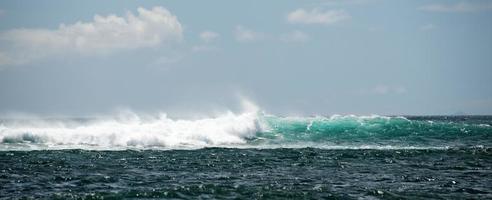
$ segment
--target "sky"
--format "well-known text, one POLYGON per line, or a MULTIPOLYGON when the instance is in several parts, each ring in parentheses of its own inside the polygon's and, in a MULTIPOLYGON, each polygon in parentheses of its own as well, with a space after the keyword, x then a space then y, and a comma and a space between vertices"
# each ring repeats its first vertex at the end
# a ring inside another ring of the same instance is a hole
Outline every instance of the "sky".
POLYGON ((318 115, 351 114, 409 115, 492 114, 492 1, 414 0, 282 0, 262 1, 258 0, 162 1, 13 1, 0 1, 0 115, 6 116, 18 114, 78 116, 89 116, 124 109, 145 113, 166 112, 172 116, 240 109, 240 102, 247 98, 266 112, 279 115, 318 115))

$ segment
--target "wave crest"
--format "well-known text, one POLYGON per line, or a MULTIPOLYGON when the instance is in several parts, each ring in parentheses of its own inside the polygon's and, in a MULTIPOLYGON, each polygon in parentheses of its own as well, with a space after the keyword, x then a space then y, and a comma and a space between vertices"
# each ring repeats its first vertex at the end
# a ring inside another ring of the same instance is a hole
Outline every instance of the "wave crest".
POLYGON ((176 120, 168 118, 165 114, 153 119, 144 119, 136 115, 130 117, 100 120, 85 122, 54 120, 38 120, 34 122, 24 123, 16 122, 8 124, 2 124, 0 127, 0 140, 3 143, 40 143, 51 146, 56 145, 82 145, 103 147, 124 147, 128 146, 139 147, 161 146, 169 148, 178 147, 195 147, 214 146, 234 144, 242 144, 246 143, 248 138, 254 137, 256 132, 258 131, 257 114, 253 112, 249 112, 237 115, 230 112, 218 117, 195 120, 176 120))
POLYGON ((74 148, 93 149, 104 149, 108 150, 134 148, 193 149, 206 147, 261 148, 290 148, 305 147, 328 148, 389 148, 440 148, 481 145, 486 146, 491 146, 492 118, 469 119, 440 117, 434 118, 422 117, 418 118, 392 117, 373 115, 369 116, 339 115, 328 117, 280 117, 272 115, 266 115, 253 106, 249 106, 249 111, 238 114, 228 112, 216 117, 195 120, 171 119, 164 114, 156 117, 145 117, 130 113, 112 118, 81 120, 14 120, 0 121, 0 150, 17 149, 56 149, 74 148))

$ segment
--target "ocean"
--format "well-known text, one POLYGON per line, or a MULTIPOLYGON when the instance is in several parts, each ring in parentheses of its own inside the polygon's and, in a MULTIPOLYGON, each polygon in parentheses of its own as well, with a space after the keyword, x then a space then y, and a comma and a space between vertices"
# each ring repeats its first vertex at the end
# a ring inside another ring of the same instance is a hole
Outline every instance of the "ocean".
POLYGON ((236 114, 229 112, 218 116, 198 119, 173 119, 165 115, 145 116, 130 114, 106 118, 75 119, 71 118, 45 119, 36 118, 16 119, 4 119, 0 121, 0 199, 115 199, 138 198, 201 199, 492 199, 492 116, 365 116, 343 115, 306 117, 282 117, 255 111, 236 114))

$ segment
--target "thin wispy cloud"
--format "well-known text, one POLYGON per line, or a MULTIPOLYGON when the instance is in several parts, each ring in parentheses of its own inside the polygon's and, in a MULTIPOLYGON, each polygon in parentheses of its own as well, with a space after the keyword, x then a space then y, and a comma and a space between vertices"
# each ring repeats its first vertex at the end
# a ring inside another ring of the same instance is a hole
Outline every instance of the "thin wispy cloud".
POLYGON ((0 65, 11 65, 28 63, 37 59, 50 56, 55 56, 71 52, 87 55, 100 54, 107 54, 115 51, 151 47, 173 42, 180 41, 183 36, 183 28, 176 16, 166 9, 162 7, 155 7, 149 10, 144 8, 138 8, 136 16, 129 11, 125 17, 113 15, 104 16, 98 15, 94 16, 93 21, 87 22, 78 22, 68 25, 62 24, 56 29, 14 29, 6 31, 0 34, 0 43, 2 46, 0 49, 0 65))
POLYGON ((379 0, 324 0, 323 2, 319 3, 320 5, 331 6, 348 5, 363 5, 369 3, 376 2, 379 0))
POLYGON ((434 29, 437 27, 433 24, 429 23, 430 24, 426 24, 418 28, 422 31, 429 31, 434 29))
POLYGON ((336 23, 345 20, 350 19, 349 13, 343 10, 323 10, 316 8, 310 10, 300 9, 295 10, 291 12, 287 15, 287 22, 294 24, 322 24, 327 25, 336 23))
POLYGON ((202 41, 201 44, 194 45, 191 49, 192 52, 206 52, 218 50, 219 48, 213 45, 213 41, 217 40, 220 36, 221 35, 213 31, 207 30, 202 32, 199 35, 200 40, 202 41))
POLYGON ((149 63, 147 66, 153 69, 167 70, 172 68, 174 65, 175 64, 181 61, 185 56, 176 54, 176 55, 170 54, 172 55, 165 55, 158 57, 149 63))
POLYGON ((240 25, 237 25, 234 32, 235 37, 238 42, 250 42, 259 40, 264 38, 264 34, 259 32, 254 31, 240 25))
POLYGON ((191 52, 206 52, 219 50, 219 48, 215 46, 209 45, 195 45, 197 46, 193 46, 191 50, 193 51, 191 52))
POLYGON ((220 35, 218 33, 211 31, 207 31, 209 30, 201 32, 199 36, 201 40, 207 43, 212 42, 212 41, 217 39, 220 35))
POLYGON ((363 95, 380 95, 399 94, 403 94, 407 93, 407 89, 405 87, 397 85, 380 84, 373 87, 360 90, 359 93, 363 95))
POLYGON ((476 2, 469 1, 465 2, 452 3, 444 4, 431 4, 422 6, 417 9, 419 10, 431 12, 437 12, 458 13, 472 12, 487 11, 492 11, 492 3, 491 1, 485 2, 476 2))

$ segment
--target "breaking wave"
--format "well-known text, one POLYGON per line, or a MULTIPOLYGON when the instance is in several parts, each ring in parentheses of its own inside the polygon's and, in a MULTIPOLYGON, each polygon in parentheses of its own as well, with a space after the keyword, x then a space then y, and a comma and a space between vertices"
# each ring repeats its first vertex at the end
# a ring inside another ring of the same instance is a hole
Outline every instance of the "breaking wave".
POLYGON ((104 148, 121 147, 166 147, 170 148, 189 147, 199 147, 216 146, 232 144, 245 144, 248 138, 253 138, 258 129, 256 117, 256 113, 247 113, 236 115, 232 113, 228 113, 222 116, 197 120, 176 120, 168 118, 165 114, 153 119, 143 119, 136 115, 130 119, 114 119, 92 120, 81 122, 75 120, 67 121, 59 120, 28 122, 21 123, 17 122, 0 125, 0 140, 2 144, 38 144, 50 146, 69 146, 71 145, 104 148))
POLYGON ((297 148, 306 147, 340 149, 436 149, 459 147, 490 147, 492 131, 491 118, 467 120, 459 118, 433 117, 435 118, 414 117, 358 116, 351 115, 345 116, 336 115, 329 117, 282 117, 266 114, 254 109, 238 114, 228 112, 220 116, 195 120, 175 119, 170 118, 164 114, 151 118, 132 114, 125 117, 119 117, 100 119, 68 119, 6 120, 0 121, 0 150, 31 149, 69 149, 74 148, 112 150, 119 149, 192 149, 208 147, 250 148, 297 148))

